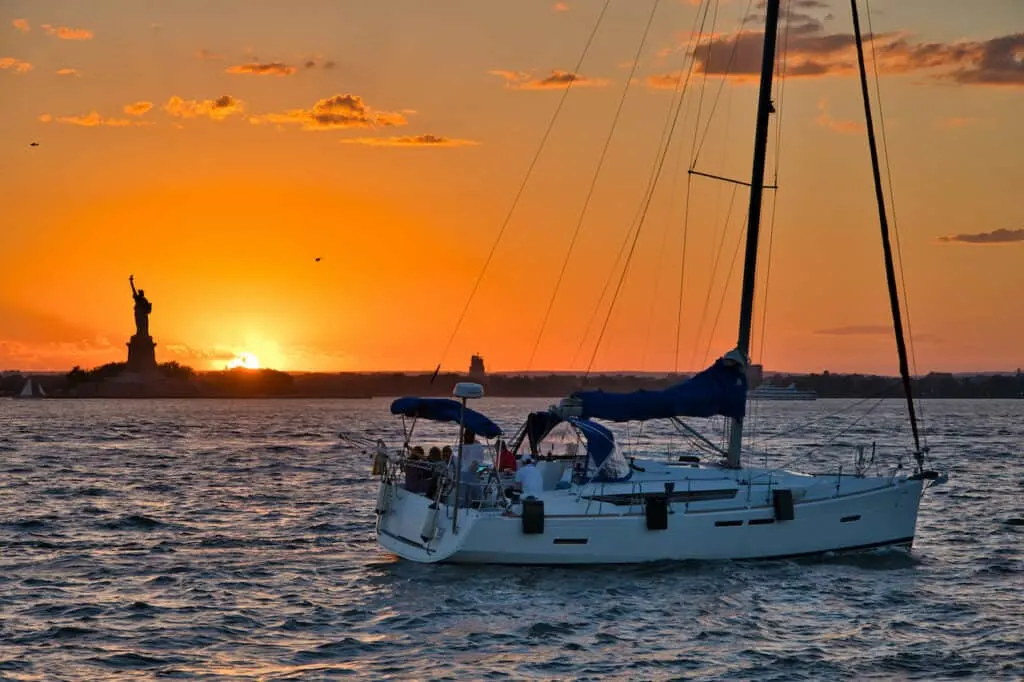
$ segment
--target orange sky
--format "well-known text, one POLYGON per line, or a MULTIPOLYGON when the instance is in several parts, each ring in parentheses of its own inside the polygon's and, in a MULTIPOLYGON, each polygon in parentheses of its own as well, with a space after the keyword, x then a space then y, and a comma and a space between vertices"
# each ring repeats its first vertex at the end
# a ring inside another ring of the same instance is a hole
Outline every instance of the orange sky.
MULTIPOLYGON (((650 371, 699 368, 735 344, 741 254, 722 293, 746 215, 747 190, 686 174, 687 166, 748 181, 760 40, 758 16, 744 18, 748 3, 662 0, 631 81, 630 72, 653 1, 612 2, 583 65, 572 75, 604 0, 481 2, 470 0, 284 1, 10 0, 0 5, 0 199, 0 369, 61 370, 123 360, 134 325, 127 276, 133 274, 154 305, 151 325, 159 359, 215 369, 244 351, 285 370, 431 370, 438 361, 568 81, 574 85, 443 365, 464 370, 473 351, 482 353, 491 371, 577 369, 650 371), (592 315, 606 281, 618 282, 615 258, 639 209, 674 99, 675 73, 692 70, 676 133, 619 296, 595 356, 594 349, 609 299, 592 315), (534 345, 617 107, 627 84, 626 99, 545 332, 534 345), (680 310, 680 267, 684 233, 687 248, 680 310), (692 32, 708 8, 702 39, 692 32)), ((1017 0, 982 0, 970 6, 920 0, 874 0, 872 18, 918 371, 1004 370, 1024 366, 1024 210, 1018 196, 1024 181, 1024 6, 1017 0)), ((770 261, 764 346, 759 302, 753 354, 771 370, 897 372, 847 3, 836 0, 790 0, 785 86, 775 94, 782 134, 773 249, 762 242, 760 302, 770 261)), ((765 238, 774 199, 766 199, 765 238)))

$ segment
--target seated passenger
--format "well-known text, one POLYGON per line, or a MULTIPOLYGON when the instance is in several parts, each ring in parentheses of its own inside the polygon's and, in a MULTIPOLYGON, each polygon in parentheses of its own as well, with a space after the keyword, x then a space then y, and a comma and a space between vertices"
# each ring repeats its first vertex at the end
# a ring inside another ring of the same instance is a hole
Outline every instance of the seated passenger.
POLYGON ((436 446, 432 446, 429 451, 427 458, 428 461, 432 463, 442 461, 442 454, 440 449, 436 446))
POLYGON ((425 459, 423 446, 415 446, 411 451, 409 457, 410 460, 417 460, 417 461, 425 459))
POLYGON ((433 472, 429 464, 426 461, 410 459, 406 464, 405 468, 406 484, 405 486, 407 491, 419 494, 427 494, 431 487, 431 483, 433 478, 433 472))
POLYGON ((499 472, 514 472, 517 468, 515 456, 507 447, 504 440, 499 440, 497 444, 498 456, 498 468, 499 472))
POLYGON ((543 492, 543 478, 540 472, 537 468, 535 462, 530 454, 526 454, 521 458, 519 467, 516 472, 515 479, 516 483, 521 484, 522 498, 537 497, 543 492))

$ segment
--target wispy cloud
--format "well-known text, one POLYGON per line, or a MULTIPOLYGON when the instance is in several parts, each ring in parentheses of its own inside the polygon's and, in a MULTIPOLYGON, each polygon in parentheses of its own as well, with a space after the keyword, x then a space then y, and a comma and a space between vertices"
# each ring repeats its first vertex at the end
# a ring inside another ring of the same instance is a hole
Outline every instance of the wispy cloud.
POLYGON ((48 24, 42 24, 41 27, 48 35, 64 40, 89 40, 95 36, 91 30, 74 28, 63 26, 55 26, 48 24))
POLYGON ((863 126, 859 123, 855 121, 834 119, 829 113, 827 100, 823 99, 818 102, 817 106, 819 113, 815 121, 817 125, 828 128, 836 132, 843 133, 855 133, 863 130, 863 126))
POLYGON ((226 73, 239 75, 263 75, 288 76, 296 73, 297 69, 296 67, 280 62, 269 62, 265 63, 253 62, 243 64, 230 66, 225 69, 226 73))
POLYGON ((204 48, 200 48, 196 53, 199 58, 205 60, 220 60, 225 59, 225 55, 217 53, 213 51, 204 48))
POLYGON ((79 76, 80 74, 76 69, 72 68, 62 68, 55 71, 56 75, 65 76, 79 76))
MULTIPOLYGON (((853 325, 815 330, 811 333, 818 335, 861 337, 892 337, 894 333, 894 328, 890 325, 853 325)), ((944 343, 943 339, 931 333, 914 333, 913 341, 922 343, 935 344, 940 344, 944 343)))
POLYGON ((17 18, 11 22, 13 27, 21 32, 26 33, 31 30, 30 24, 28 20, 23 18, 17 18))
POLYGON ((977 119, 973 117, 960 116, 958 117, 948 117, 937 121, 935 126, 941 129, 951 129, 968 127, 977 123, 977 119))
POLYGON ((398 112, 378 111, 368 106, 360 96, 351 94, 340 94, 317 101, 310 109, 295 109, 280 113, 272 113, 252 116, 249 120, 255 124, 268 123, 300 125, 304 130, 326 130, 352 128, 385 127, 403 126, 408 123, 406 117, 398 112))
POLYGON ((506 87, 513 89, 528 90, 541 90, 564 89, 570 87, 603 87, 609 85, 609 81, 605 79, 593 78, 570 72, 558 70, 552 71, 549 75, 538 78, 528 73, 496 69, 488 72, 504 79, 506 87))
POLYGON ((223 95, 215 99, 198 100, 186 99, 173 95, 161 108, 172 117, 184 119, 201 118, 207 118, 217 121, 221 121, 235 114, 242 114, 244 110, 244 103, 230 95, 223 95))
POLYGON ((938 242, 949 243, 986 244, 996 244, 1019 243, 1024 242, 1024 229, 1010 229, 1002 228, 990 232, 972 233, 943 236, 938 238, 938 242))
POLYGON ((375 138, 368 137, 343 139, 339 142, 346 144, 352 144, 372 146, 399 147, 455 147, 480 145, 479 142, 466 139, 451 138, 429 134, 422 134, 424 135, 375 138))
MULTIPOLYGON (((1024 32, 984 40, 943 42, 916 42, 905 31, 864 35, 864 40, 872 44, 880 73, 888 75, 924 73, 933 81, 970 85, 1024 86, 1024 32)), ((785 72, 788 77, 803 78, 854 75, 856 71, 855 39, 852 33, 827 32, 823 19, 798 10, 824 9, 828 6, 816 0, 808 0, 793 5, 786 13, 789 22, 785 72)), ((758 77, 764 33, 760 30, 744 30, 736 33, 715 35, 697 45, 690 37, 680 46, 696 60, 695 72, 741 80, 754 80, 758 77)), ((760 15, 751 15, 747 21, 759 20, 760 15)))
POLYGON ((129 115, 138 117, 143 115, 152 109, 154 103, 147 101, 137 101, 133 103, 126 105, 123 108, 124 113, 129 115))
POLYGON ((337 66, 335 61, 318 57, 303 59, 303 68, 307 69, 313 69, 318 68, 328 70, 333 69, 337 66))
POLYGON ((893 333, 892 327, 883 325, 852 325, 846 326, 816 330, 813 333, 823 335, 837 335, 844 336, 867 335, 889 335, 893 333))
POLYGON ((2 57, 0 60, 0 70, 10 70, 15 73, 22 74, 26 73, 34 68, 29 62, 11 57, 2 57))
POLYGON ((89 114, 83 115, 59 116, 56 117, 50 114, 43 114, 38 117, 39 121, 45 123, 55 122, 57 123, 91 128, 96 127, 113 127, 117 128, 144 125, 148 125, 150 123, 120 118, 109 118, 101 116, 97 111, 93 110, 89 114))

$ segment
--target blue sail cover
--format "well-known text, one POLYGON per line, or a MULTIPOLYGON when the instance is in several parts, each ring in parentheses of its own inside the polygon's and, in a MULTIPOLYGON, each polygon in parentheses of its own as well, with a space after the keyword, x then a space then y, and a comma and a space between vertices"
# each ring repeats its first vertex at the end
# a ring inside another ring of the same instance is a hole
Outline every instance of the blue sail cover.
MULTIPOLYGON (((432 398, 405 397, 394 400, 391 406, 391 413, 408 417, 416 417, 434 421, 459 423, 462 416, 462 404, 458 401, 445 398, 432 398)), ((466 428, 489 439, 499 436, 502 432, 500 428, 486 416, 467 407, 465 408, 464 423, 466 428)))
POLYGON ((571 397, 582 402, 582 418, 624 422, 676 417, 708 417, 719 415, 741 419, 745 413, 747 382, 745 373, 740 365, 719 359, 714 365, 685 381, 661 391, 641 390, 629 393, 608 393, 600 390, 576 392, 571 397))

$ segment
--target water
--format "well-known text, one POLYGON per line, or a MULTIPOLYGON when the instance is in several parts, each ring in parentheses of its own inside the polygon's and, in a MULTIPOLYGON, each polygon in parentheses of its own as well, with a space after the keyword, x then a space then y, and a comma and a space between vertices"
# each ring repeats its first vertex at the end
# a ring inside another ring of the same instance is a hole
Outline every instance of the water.
MULTIPOLYGON (((922 505, 915 551, 819 560, 669 564, 611 568, 538 568, 426 566, 401 562, 377 548, 372 535, 374 487, 368 458, 337 439, 339 429, 393 438, 401 425, 387 415, 387 401, 1 401, 0 411, 0 679, 269 679, 674 679, 738 680, 947 679, 1010 680, 1024 677, 1023 465, 1024 401, 932 401, 924 403, 935 460, 951 472, 950 483, 929 492, 922 505)), ((756 405, 759 428, 778 457, 805 468, 852 467, 852 444, 879 440, 879 456, 892 457, 893 432, 906 431, 901 402, 864 403, 831 417, 852 402, 825 401, 756 405), (799 455, 829 437, 840 449, 799 455)), ((486 399, 477 405, 507 428, 543 401, 486 399)), ((622 435, 646 448, 666 441, 667 430, 622 435)), ((416 427, 428 444, 442 429, 416 427)))

